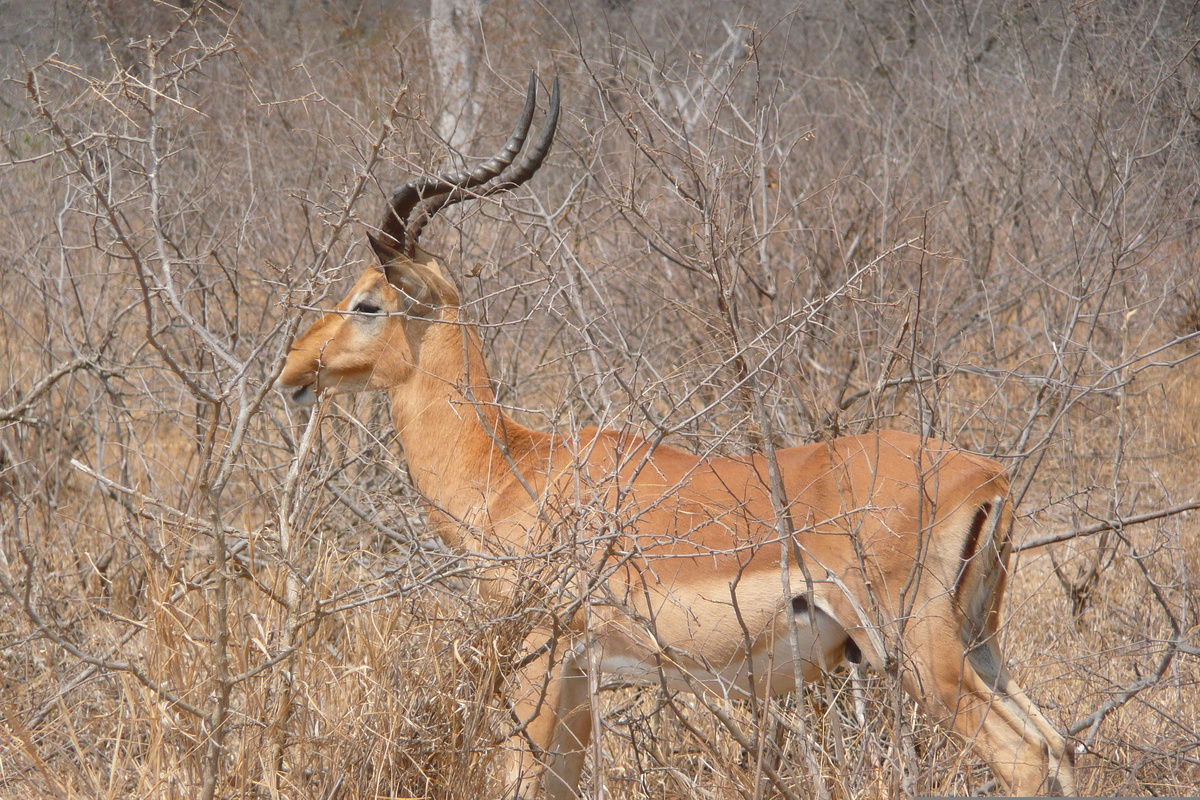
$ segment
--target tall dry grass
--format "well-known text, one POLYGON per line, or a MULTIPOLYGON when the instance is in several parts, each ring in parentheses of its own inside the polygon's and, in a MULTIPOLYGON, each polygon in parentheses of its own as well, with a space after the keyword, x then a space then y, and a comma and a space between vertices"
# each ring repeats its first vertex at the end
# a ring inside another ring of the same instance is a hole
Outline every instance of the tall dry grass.
MULTIPOLYGON (((1092 794, 1190 794, 1200 782, 1197 609, 1200 551, 1193 509, 1130 525, 1123 521, 1199 499, 1196 212, 1200 172, 1200 24, 1175 4, 763 4, 753 13, 726 3, 533 4, 496 0, 483 9, 485 54, 476 80, 484 114, 470 153, 489 153, 504 137, 530 66, 563 76, 566 119, 549 163, 525 194, 465 211, 430 231, 480 324, 502 400, 533 427, 566 430, 592 424, 662 430, 692 452, 744 452, 767 436, 750 392, 729 390, 749 370, 781 444, 883 427, 932 432, 1007 463, 1020 498, 1019 541, 1111 522, 1107 530, 1021 551, 1010 592, 1005 649, 1021 681, 1056 724, 1080 742, 1079 790, 1092 794)), ((0 288, 0 795, 14 797, 476 797, 499 791, 492 766, 510 723, 493 690, 512 663, 528 607, 485 607, 472 595, 471 568, 429 540, 380 396, 339 400, 318 426, 270 389, 292 334, 366 263, 361 230, 378 222, 385 191, 401 178, 454 160, 431 131, 442 110, 418 5, 301 1, 269 7, 72 2, 42 16, 16 4, 4 21, 2 282, 0 288)), ((993 792, 990 774, 957 742, 930 728, 886 678, 838 673, 797 705, 728 709, 724 722, 695 697, 613 686, 601 696, 599 738, 583 788, 588 797, 760 797, 820 789, 833 798, 993 792)))

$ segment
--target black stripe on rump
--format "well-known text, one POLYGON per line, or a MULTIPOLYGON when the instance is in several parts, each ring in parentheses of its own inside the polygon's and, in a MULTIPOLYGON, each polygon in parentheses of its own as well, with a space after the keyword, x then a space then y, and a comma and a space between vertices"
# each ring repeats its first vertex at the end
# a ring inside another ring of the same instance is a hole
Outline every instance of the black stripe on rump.
POLYGON ((977 553, 979 539, 992 508, 992 504, 988 502, 981 505, 976 511, 972 519, 960 556, 961 567, 954 595, 958 596, 969 571, 970 563, 977 553))

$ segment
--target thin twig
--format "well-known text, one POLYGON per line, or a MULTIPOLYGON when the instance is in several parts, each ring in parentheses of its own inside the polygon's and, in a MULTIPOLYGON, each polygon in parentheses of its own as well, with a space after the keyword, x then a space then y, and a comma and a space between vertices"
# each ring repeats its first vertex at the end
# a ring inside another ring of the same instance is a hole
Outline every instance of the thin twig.
POLYGON ((1172 516, 1192 510, 1200 508, 1200 499, 1133 516, 1102 521, 1090 526, 1060 532, 1022 543, 1013 548, 1014 552, 1021 552, 1043 546, 1103 532, 1122 529, 1126 527, 1172 516))

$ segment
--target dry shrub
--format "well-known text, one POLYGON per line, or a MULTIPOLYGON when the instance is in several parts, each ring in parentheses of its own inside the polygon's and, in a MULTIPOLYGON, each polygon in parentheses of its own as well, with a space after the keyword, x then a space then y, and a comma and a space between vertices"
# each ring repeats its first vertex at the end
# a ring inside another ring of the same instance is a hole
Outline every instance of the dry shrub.
MULTIPOLYGON (((591 424, 661 430, 692 452, 724 453, 886 427, 934 433, 1008 463, 1021 505, 1018 541, 1113 521, 1109 530, 1021 552, 1010 595, 1006 650, 1020 679, 1056 724, 1078 737, 1080 791, 1097 794, 1187 794, 1200 784, 1196 510, 1127 525, 1119 522, 1197 499, 1196 214, 1200 144, 1195 18, 1173 5, 991 3, 942 11, 917 4, 819 2, 746 11, 725 3, 540 4, 495 0, 482 15, 488 57, 477 81, 485 114, 470 152, 490 152, 504 136, 529 65, 564 76, 567 117, 554 153, 529 194, 467 210, 430 234, 454 271, 485 338, 502 399, 535 428, 568 430, 591 424)), ((235 3, 139 6, 73 0, 52 20, 15 12, 5 20, 3 282, 0 289, 0 606, 0 794, 16 797, 479 796, 498 791, 493 761, 512 724, 497 694, 532 616, 547 612, 537 591, 506 608, 482 607, 472 592, 473 561, 450 557, 427 535, 380 397, 339 400, 318 430, 269 388, 300 319, 362 267, 361 226, 378 221, 383 187, 452 157, 431 130, 442 109, 416 6, 302 2, 230 12, 235 3)), ((848 798, 964 793, 995 788, 980 764, 920 718, 888 679, 840 673, 794 702, 725 707, 726 723, 699 699, 650 688, 610 687, 600 705, 601 732, 584 789, 595 796, 754 797, 778 795, 762 764, 776 765, 784 787, 848 798)))

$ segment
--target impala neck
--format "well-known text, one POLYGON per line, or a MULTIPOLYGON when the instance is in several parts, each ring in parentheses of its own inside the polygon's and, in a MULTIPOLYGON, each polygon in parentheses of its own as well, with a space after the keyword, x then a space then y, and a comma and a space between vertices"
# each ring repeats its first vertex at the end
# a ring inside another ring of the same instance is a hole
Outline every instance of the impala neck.
POLYGON ((411 379, 392 391, 392 417, 415 485, 432 507, 440 534, 449 546, 476 549, 471 541, 464 541, 470 526, 456 525, 453 521, 473 522, 491 506, 496 496, 520 482, 512 475, 509 459, 521 463, 524 472, 537 474, 537 443, 547 435, 533 432, 511 419, 497 406, 477 334, 470 326, 454 324, 432 326, 421 349, 419 364, 411 379))

